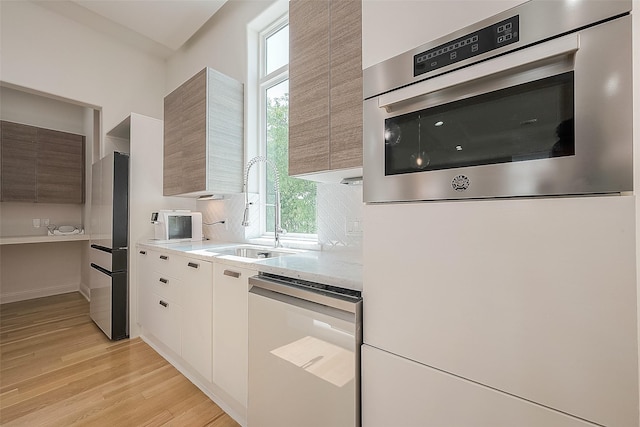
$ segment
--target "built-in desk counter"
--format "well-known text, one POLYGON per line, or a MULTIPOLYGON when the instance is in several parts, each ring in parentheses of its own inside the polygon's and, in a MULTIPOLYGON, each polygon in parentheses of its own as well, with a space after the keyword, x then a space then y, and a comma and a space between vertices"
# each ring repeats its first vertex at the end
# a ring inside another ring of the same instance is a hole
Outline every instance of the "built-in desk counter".
POLYGON ((76 234, 72 235, 58 235, 50 236, 52 235, 30 236, 22 236, 0 237, 0 245, 28 244, 33 243, 42 243, 59 242, 76 241, 89 240, 90 236, 86 234, 76 234))

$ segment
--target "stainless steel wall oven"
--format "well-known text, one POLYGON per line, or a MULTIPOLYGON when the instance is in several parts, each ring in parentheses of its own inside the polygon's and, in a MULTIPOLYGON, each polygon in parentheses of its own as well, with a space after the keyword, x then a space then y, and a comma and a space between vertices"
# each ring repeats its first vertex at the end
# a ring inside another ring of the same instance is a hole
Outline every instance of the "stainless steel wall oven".
POLYGON ((531 0, 524 4, 373 66, 364 70, 364 201, 374 202, 612 193, 632 191, 632 118, 631 1, 567 0, 549 1, 531 0))

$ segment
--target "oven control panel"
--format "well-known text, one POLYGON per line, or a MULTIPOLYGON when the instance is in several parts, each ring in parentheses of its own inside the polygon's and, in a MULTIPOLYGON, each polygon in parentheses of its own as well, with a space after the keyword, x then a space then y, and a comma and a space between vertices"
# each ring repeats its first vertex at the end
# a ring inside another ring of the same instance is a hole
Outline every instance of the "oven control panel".
POLYGON ((519 41, 519 16, 516 15, 507 19, 469 34, 415 55, 413 59, 414 63, 414 77, 449 65, 501 47, 519 41))

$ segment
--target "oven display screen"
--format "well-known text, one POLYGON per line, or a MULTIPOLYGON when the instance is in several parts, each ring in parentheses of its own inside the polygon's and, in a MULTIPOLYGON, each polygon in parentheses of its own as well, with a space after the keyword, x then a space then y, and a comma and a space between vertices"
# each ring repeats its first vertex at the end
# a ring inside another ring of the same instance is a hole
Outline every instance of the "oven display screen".
POLYGON ((414 56, 414 77, 449 65, 501 47, 519 41, 519 16, 517 15, 505 20, 449 42, 420 53, 414 56))

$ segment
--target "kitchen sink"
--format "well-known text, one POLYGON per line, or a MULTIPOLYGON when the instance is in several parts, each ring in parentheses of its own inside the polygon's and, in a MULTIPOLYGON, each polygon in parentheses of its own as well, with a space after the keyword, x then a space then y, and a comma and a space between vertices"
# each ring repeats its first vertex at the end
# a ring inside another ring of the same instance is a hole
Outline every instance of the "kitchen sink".
POLYGON ((229 255, 246 258, 255 259, 262 259, 271 258, 294 254, 297 252, 284 250, 280 248, 276 249, 268 247, 250 246, 237 246, 235 247, 214 249, 210 249, 207 251, 222 255, 229 255))

